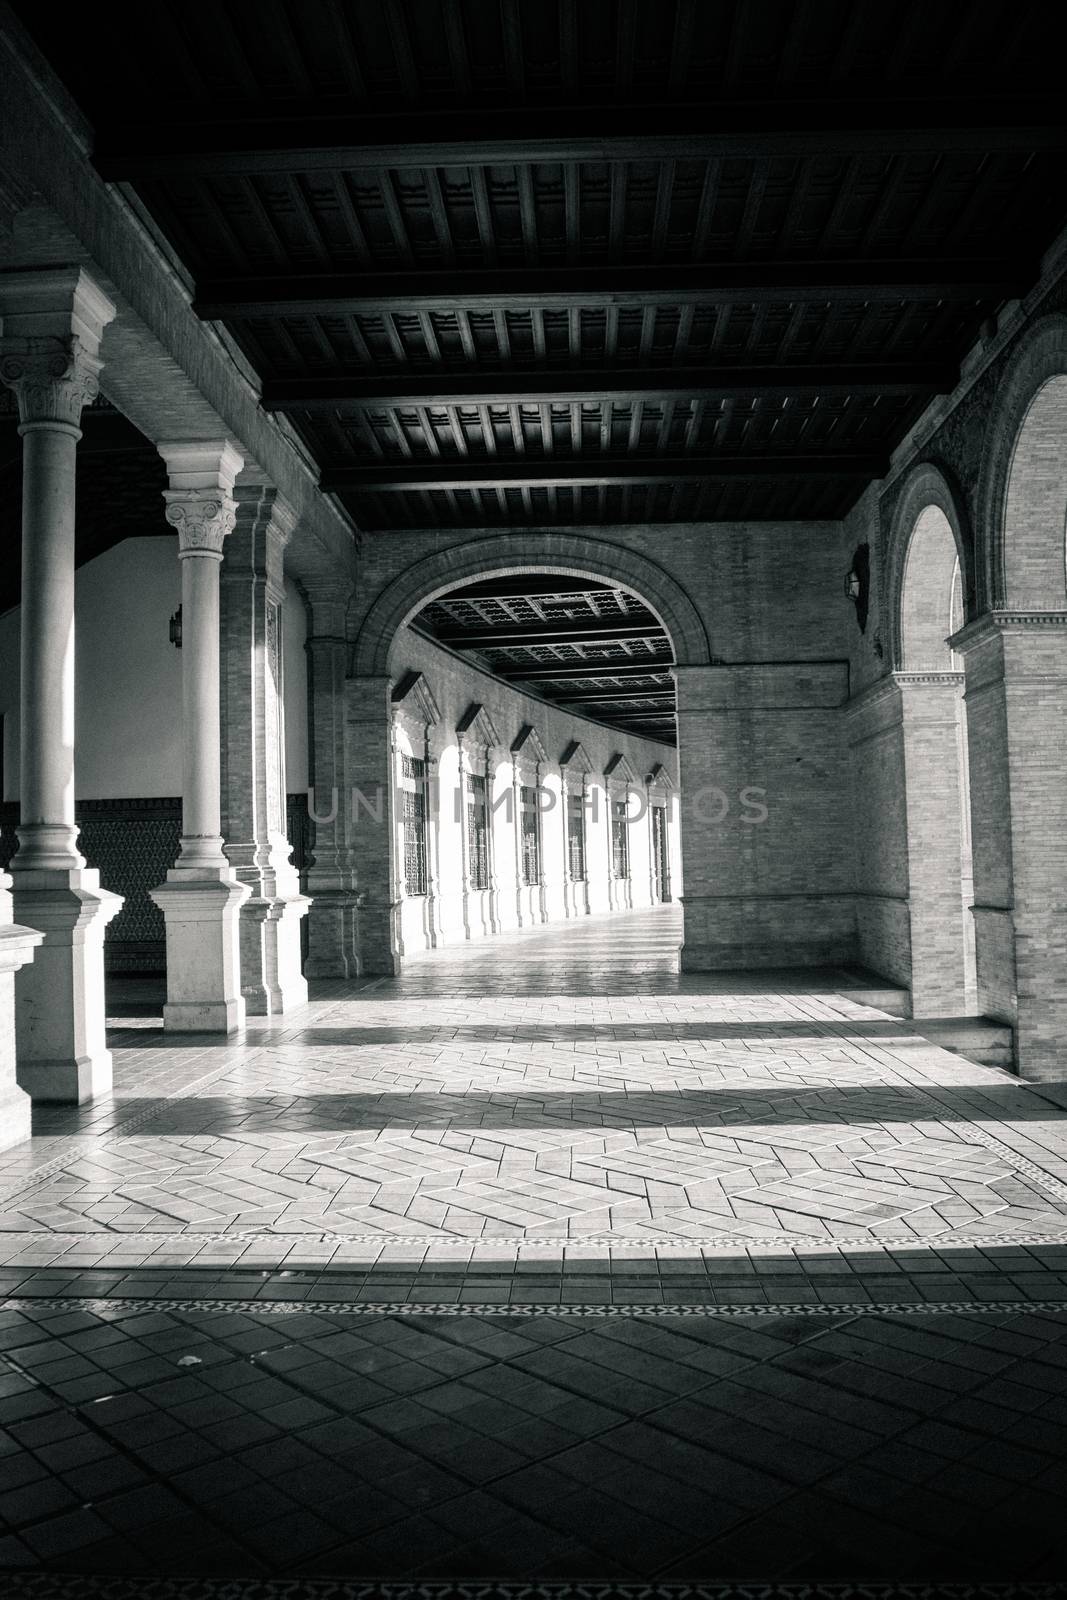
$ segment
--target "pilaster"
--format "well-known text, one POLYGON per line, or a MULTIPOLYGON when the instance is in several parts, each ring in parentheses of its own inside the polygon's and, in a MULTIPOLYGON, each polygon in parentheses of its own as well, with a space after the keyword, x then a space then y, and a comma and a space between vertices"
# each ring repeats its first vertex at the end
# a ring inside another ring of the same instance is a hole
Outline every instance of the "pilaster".
POLYGON ((1063 1078, 1065 1067, 1064 1041, 1067 1036, 1067 612, 996 610, 976 619, 948 641, 965 661, 973 847, 974 900, 979 1007, 986 1015, 1015 1023, 1018 1070, 1031 1079, 1063 1078))
POLYGON ((240 484, 235 487, 236 521, 225 542, 221 578, 222 624, 221 775, 226 856, 250 894, 240 913, 241 989, 248 1015, 279 1014, 307 1002, 307 984, 301 969, 300 923, 311 902, 302 894, 285 827, 284 697, 282 640, 284 589, 283 553, 295 527, 295 514, 271 485, 240 484))
POLYGON ((359 916, 358 972, 393 975, 399 968, 400 934, 400 896, 393 843, 396 831, 394 786, 392 780, 392 720, 390 712, 391 681, 386 677, 349 678, 346 683, 345 767, 349 789, 348 835, 359 916))
POLYGON ((841 714, 849 690, 846 662, 799 661, 676 667, 680 786, 685 819, 683 971, 831 964, 855 957, 855 928, 848 832, 850 816, 841 714))
POLYGON ((308 704, 309 808, 314 840, 305 878, 312 902, 308 916, 308 952, 304 970, 309 977, 355 977, 359 969, 359 931, 355 867, 350 836, 351 783, 346 766, 346 673, 348 649, 344 630, 349 596, 346 588, 324 578, 303 581, 302 588, 309 618, 305 647, 308 669, 308 704))

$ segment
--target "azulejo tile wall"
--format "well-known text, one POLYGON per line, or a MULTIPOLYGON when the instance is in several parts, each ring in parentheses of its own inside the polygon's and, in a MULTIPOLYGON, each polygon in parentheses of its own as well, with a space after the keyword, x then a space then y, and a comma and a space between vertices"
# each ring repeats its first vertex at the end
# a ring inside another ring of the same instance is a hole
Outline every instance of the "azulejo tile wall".
MULTIPOLYGON (((79 845, 89 864, 99 869, 102 885, 123 897, 124 906, 105 932, 105 960, 109 973, 161 973, 165 967, 164 919, 148 892, 163 881, 178 852, 181 828, 181 798, 169 797, 132 797, 79 800, 76 805, 76 818, 80 831, 79 845)), ((294 842, 295 861, 303 874, 309 844, 306 796, 296 795, 287 797, 288 837, 294 842)), ((18 803, 6 802, 0 805, 0 871, 8 867, 17 847, 18 803)))

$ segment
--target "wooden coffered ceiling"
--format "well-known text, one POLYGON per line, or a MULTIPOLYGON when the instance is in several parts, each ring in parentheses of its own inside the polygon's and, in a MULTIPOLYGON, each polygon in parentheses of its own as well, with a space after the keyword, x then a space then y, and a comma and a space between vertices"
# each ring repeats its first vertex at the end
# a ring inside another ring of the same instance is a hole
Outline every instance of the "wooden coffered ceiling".
POLYGON ((640 598, 627 590, 562 574, 541 573, 492 578, 451 591, 428 604, 415 619, 414 627, 521 689, 611 726, 673 744, 676 740, 672 647, 665 629, 640 598))
POLYGON ((49 9, 18 0, 17 10, 90 119, 100 174, 133 187, 191 272, 199 314, 225 323, 263 379, 263 405, 288 416, 321 465, 322 480, 363 528, 834 517, 846 511, 931 395, 952 388, 960 359, 987 316, 1033 283, 1040 254, 1067 217, 1066 134, 1059 52, 1049 48, 1047 0, 338 0, 157 1, 69 8, 58 28, 49 9))

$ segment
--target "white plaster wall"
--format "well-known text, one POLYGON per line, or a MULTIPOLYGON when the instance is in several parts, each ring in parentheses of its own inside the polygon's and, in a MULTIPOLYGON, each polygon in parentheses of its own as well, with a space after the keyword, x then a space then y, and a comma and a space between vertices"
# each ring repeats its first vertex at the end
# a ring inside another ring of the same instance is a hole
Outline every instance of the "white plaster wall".
MULTIPOLYGON (((181 794, 181 653, 168 642, 168 620, 181 602, 181 578, 175 537, 129 538, 81 568, 76 573, 76 733, 75 778, 77 799, 177 796, 181 794)), ((306 613, 298 593, 287 583, 283 625, 287 788, 293 793, 307 786, 307 742, 306 613)), ((0 617, 0 709, 4 733, 4 799, 19 799, 19 649, 20 613, 17 608, 0 617)))
MULTIPOLYGON (((126 540, 77 571, 75 615, 76 681, 75 785, 78 799, 172 796, 181 790, 180 724, 181 654, 168 641, 168 621, 180 602, 180 575, 175 538, 145 537, 126 540)), ((17 609, 0 618, 0 708, 5 724, 5 799, 18 799, 18 665, 20 614, 17 609)))

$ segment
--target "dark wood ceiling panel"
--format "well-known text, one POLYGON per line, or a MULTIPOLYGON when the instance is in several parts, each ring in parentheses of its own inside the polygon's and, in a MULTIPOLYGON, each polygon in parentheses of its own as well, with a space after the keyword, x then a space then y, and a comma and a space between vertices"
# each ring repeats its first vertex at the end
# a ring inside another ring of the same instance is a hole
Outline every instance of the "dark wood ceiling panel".
POLYGON ((953 384, 960 360, 984 322, 1033 284, 1041 253, 1067 220, 1067 131, 1059 52, 1049 48, 1047 0, 879 0, 315 0, 231 0, 219 5, 109 3, 106 29, 90 9, 72 10, 60 31, 31 0, 14 6, 81 103, 96 132, 93 158, 106 178, 129 180, 194 277, 199 313, 224 323, 264 381, 264 404, 285 410, 354 518, 372 527, 830 517, 844 513, 932 394, 953 384))

